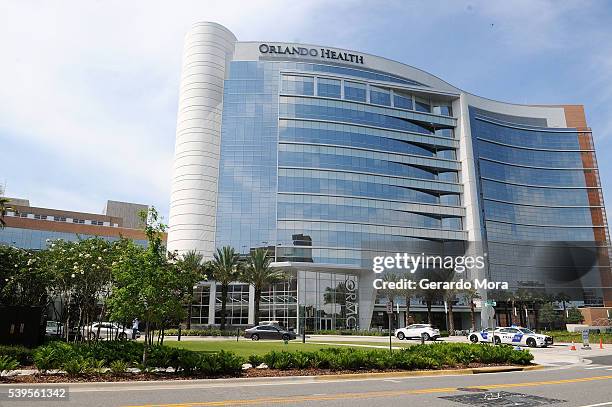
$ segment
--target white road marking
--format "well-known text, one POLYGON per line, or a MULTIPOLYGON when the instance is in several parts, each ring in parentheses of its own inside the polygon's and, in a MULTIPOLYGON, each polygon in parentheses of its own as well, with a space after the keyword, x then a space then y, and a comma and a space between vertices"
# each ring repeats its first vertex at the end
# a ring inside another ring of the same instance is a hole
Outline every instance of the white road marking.
POLYGON ((609 368, 611 367, 606 365, 604 366, 598 366, 590 367, 586 367, 585 370, 589 370, 602 369, 609 368))
POLYGON ((594 407, 605 406, 612 405, 612 402, 607 402, 603 403, 595 404, 580 406, 581 407, 594 407))

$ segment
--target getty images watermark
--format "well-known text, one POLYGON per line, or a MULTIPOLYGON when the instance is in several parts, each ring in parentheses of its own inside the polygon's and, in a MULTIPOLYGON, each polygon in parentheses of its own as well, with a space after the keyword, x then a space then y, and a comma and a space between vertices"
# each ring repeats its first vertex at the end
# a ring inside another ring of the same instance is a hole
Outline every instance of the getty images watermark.
POLYGON ((462 275, 473 270, 478 271, 483 270, 486 265, 485 260, 487 254, 472 256, 455 256, 427 255, 423 253, 416 255, 405 253, 397 253, 393 255, 372 257, 372 271, 377 274, 393 270, 414 274, 418 271, 425 274, 433 274, 420 279, 400 278, 395 281, 389 281, 379 277, 373 281, 374 288, 381 290, 402 290, 409 289, 432 290, 467 290, 471 289, 502 290, 507 290, 509 286, 508 282, 488 281, 486 278, 482 279, 476 278, 472 281, 461 278, 455 279, 455 275, 462 275))

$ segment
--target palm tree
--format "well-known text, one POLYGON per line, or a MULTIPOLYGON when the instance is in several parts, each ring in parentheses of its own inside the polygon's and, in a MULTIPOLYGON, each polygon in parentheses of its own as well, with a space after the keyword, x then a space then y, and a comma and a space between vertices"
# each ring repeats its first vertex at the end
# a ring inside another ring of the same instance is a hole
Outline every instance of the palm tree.
MULTIPOLYGON (((189 252, 183 253, 179 259, 178 264, 179 269, 187 275, 189 283, 194 282, 196 283, 205 279, 206 279, 206 275, 204 274, 205 268, 203 255, 195 250, 190 250, 189 252)), ((192 309, 194 290, 194 284, 191 284, 189 288, 188 308, 187 325, 187 329, 191 329, 192 309)))
MULTIPOLYGON (((400 289, 395 291, 403 296, 406 304, 406 309, 404 318, 405 322, 405 326, 408 326, 410 321, 410 311, 411 301, 414 297, 419 295, 418 289, 413 289, 406 288, 400 289)), ((413 278, 413 273, 408 272, 401 275, 400 278, 410 280, 413 278)))
POLYGON ((8 210, 15 210, 11 207, 6 205, 10 202, 10 199, 0 197, 0 229, 3 229, 6 225, 4 218, 8 210))
POLYGON ((260 317, 260 305, 261 295, 264 287, 270 284, 280 281, 284 278, 284 273, 279 270, 270 268, 271 258, 267 250, 263 248, 258 248, 251 252, 242 273, 241 280, 248 283, 254 287, 254 323, 258 326, 260 317))
POLYGON ((476 289, 471 288, 463 291, 463 296, 469 303, 470 310, 471 324, 472 331, 476 331, 475 307, 475 300, 482 298, 476 289))
POLYGON ((223 248, 217 250, 213 257, 211 264, 211 268, 213 275, 215 281, 221 284, 221 330, 225 330, 226 318, 226 312, 228 292, 230 283, 239 279, 240 273, 240 267, 239 254, 235 252, 234 248, 225 245, 223 248))

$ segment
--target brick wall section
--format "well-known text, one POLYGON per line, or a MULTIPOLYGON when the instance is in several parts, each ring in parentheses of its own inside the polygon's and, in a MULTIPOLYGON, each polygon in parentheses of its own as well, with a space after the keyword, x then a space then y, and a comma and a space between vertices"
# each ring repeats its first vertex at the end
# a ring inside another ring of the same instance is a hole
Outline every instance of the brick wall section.
MULTIPOLYGON (((563 105, 567 127, 574 128, 578 130, 579 145, 582 150, 592 150, 594 151, 582 152, 582 162, 585 169, 585 179, 587 187, 600 188, 599 172, 590 168, 597 168, 597 162, 594 150, 594 146, 590 129, 587 124, 583 105, 563 105)), ((612 307, 612 270, 610 267, 610 253, 607 249, 601 251, 599 258, 601 269, 600 269, 604 300, 604 305, 608 307, 612 307)), ((605 245, 609 245, 605 212, 605 208, 591 208, 592 225, 603 226, 605 228, 600 227, 594 228, 595 241, 605 245)), ((590 206, 603 206, 604 204, 600 189, 592 189, 587 192, 590 206)))

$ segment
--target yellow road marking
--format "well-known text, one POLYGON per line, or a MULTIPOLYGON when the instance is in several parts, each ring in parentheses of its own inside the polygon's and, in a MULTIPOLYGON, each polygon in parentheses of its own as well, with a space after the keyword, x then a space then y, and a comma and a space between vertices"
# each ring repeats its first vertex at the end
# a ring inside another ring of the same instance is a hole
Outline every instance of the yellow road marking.
MULTIPOLYGON (((227 400, 204 402, 192 402, 168 404, 150 404, 135 406, 124 406, 127 407, 198 407, 221 406, 274 404, 281 403, 297 403, 311 401, 326 401, 350 399, 375 398, 422 394, 445 393, 457 391, 457 387, 446 387, 444 388, 436 388, 390 391, 379 391, 356 393, 344 393, 325 395, 279 397, 261 398, 245 400, 227 400)), ((462 387, 463 388, 479 388, 492 389, 522 387, 528 387, 574 383, 595 381, 612 379, 612 375, 594 377, 543 381, 517 383, 497 384, 462 387)))

